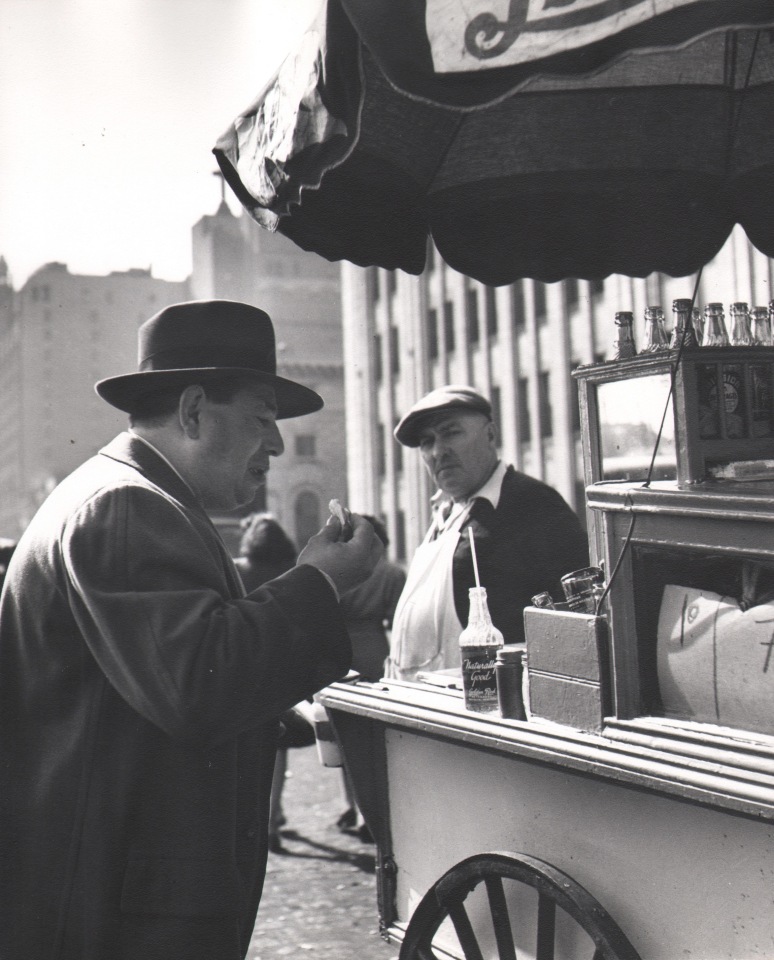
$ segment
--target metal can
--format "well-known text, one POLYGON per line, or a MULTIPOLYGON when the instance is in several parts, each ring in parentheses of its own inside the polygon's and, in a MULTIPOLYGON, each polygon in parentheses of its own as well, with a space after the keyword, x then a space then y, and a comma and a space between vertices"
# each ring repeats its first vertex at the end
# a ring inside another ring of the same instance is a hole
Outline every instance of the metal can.
POLYGON ((509 644, 502 647, 497 651, 495 670, 497 685, 497 694, 500 716, 504 718, 522 720, 526 719, 522 690, 523 674, 522 659, 525 649, 525 644, 509 644))

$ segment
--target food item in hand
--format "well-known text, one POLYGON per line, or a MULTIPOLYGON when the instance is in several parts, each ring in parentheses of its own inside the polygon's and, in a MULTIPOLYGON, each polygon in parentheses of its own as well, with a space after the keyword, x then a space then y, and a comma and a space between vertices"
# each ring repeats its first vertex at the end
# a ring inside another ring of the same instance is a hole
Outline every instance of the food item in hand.
POLYGON ((350 511, 342 505, 338 498, 332 498, 329 503, 329 512, 338 519, 341 525, 341 531, 340 540, 347 541, 352 538, 353 531, 350 511))

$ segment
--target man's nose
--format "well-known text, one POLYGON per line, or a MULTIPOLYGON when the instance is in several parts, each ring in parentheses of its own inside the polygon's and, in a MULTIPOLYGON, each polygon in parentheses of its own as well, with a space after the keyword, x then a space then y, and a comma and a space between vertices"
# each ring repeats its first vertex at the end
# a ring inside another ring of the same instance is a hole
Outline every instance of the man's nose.
POLYGON ((285 451, 284 443, 278 427, 276 423, 273 423, 265 443, 266 448, 270 456, 279 456, 285 451))

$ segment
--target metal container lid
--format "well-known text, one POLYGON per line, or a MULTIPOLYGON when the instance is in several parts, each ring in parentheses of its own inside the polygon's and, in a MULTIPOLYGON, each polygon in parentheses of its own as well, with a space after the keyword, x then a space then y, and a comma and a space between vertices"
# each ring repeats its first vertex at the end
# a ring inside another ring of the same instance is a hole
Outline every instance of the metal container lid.
POLYGON ((503 663, 520 663, 522 655, 526 649, 526 643, 521 643, 517 644, 507 644, 499 648, 496 654, 496 661, 503 663))

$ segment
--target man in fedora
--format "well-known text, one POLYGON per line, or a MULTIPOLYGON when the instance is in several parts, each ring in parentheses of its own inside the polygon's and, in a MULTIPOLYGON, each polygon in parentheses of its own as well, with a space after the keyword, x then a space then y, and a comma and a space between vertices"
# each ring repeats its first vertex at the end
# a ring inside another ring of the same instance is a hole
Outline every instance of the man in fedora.
POLYGON ((229 510, 250 502, 265 480, 271 459, 284 451, 276 420, 306 414, 323 406, 317 393, 276 375, 274 333, 269 316, 255 307, 226 300, 170 305, 139 328, 139 371, 101 381, 95 386, 102 399, 129 414, 130 428, 64 480, 45 502, 18 543, 0 602, 0 746, 1 774, 0 956, 7 960, 233 960, 246 956, 266 870, 268 808, 279 713, 346 673, 352 655, 337 596, 367 577, 382 551, 368 521, 354 517, 352 538, 345 542, 336 519, 311 539, 291 571, 245 596, 237 571, 206 510, 229 510))
POLYGON ((576 515, 556 491, 540 481, 515 470, 500 459, 491 405, 483 395, 465 384, 439 387, 417 401, 396 426, 395 437, 404 446, 418 449, 437 490, 433 498, 433 519, 424 541, 415 552, 394 617, 387 675, 413 681, 419 672, 459 667, 459 636, 469 617, 469 589, 476 585, 469 530, 473 533, 481 585, 485 587, 493 623, 502 631, 506 643, 524 642, 523 609, 539 591, 561 594, 559 579, 564 573, 588 565, 588 542, 576 515))

